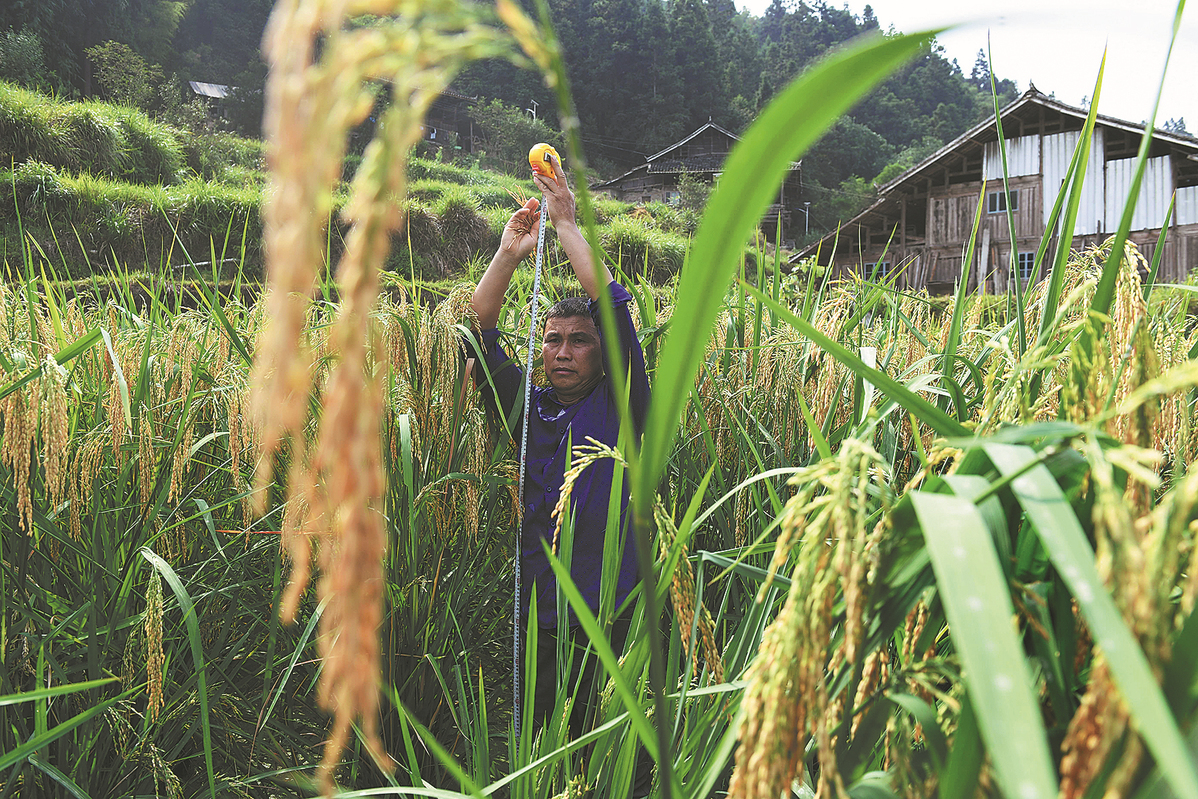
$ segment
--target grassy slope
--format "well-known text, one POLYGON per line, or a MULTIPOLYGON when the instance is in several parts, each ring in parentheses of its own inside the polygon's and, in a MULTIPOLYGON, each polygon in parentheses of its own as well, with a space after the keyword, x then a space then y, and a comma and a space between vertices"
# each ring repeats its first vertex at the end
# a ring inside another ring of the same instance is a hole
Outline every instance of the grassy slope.
MULTIPOLYGON (((188 254, 197 262, 225 258, 227 270, 241 263, 249 276, 260 274, 260 201, 264 179, 261 143, 222 134, 195 134, 158 123, 135 110, 98 102, 67 103, 0 82, 0 141, 10 142, 9 163, 0 168, 0 258, 11 266, 23 262, 21 230, 28 234, 23 245, 37 249, 61 276, 82 280, 117 267, 135 272, 185 264, 188 254)), ((415 158, 408 163, 411 180, 406 227, 395 237, 388 268, 404 276, 436 282, 473 277, 497 244, 501 228, 520 198, 536 191, 530 182, 486 170, 415 158)), ((663 283, 680 269, 695 219, 657 202, 644 209, 611 200, 598 204, 603 248, 626 269, 634 268, 663 283)), ((345 228, 337 223, 330 238, 335 255, 345 228)), ((356 164, 351 156, 346 167, 347 178, 356 164)))

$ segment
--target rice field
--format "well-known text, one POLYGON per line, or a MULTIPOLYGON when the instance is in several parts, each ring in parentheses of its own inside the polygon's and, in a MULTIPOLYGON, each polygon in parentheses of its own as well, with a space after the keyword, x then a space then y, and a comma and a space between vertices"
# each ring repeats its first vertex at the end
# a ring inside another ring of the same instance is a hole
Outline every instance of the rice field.
MULTIPOLYGON (((1188 286, 1154 285, 1156 267, 1125 242, 1127 225, 1097 250, 1046 249, 1041 281, 998 299, 958 291, 950 306, 867 279, 832 281, 813 268, 750 267, 743 250, 784 169, 863 92, 923 45, 919 35, 858 42, 783 90, 735 150, 676 274, 659 286, 633 275, 621 255, 606 257, 629 291, 654 390, 645 436, 613 450, 575 450, 580 461, 610 456, 632 491, 643 577, 623 652, 608 644, 613 607, 590 612, 556 556, 561 598, 575 610, 607 679, 592 731, 572 741, 567 722, 576 687, 562 680, 551 721, 538 731, 510 700, 510 575, 517 508, 515 450, 485 413, 465 371, 471 283, 430 304, 413 281, 379 292, 379 243, 406 176, 387 169, 419 109, 400 109, 389 140, 362 161, 335 293, 323 279, 318 232, 302 225, 304 204, 329 200, 342 165, 337 153, 276 150, 276 204, 262 211, 289 272, 270 271, 271 289, 257 299, 197 283, 198 308, 158 283, 119 282, 103 301, 65 294, 29 249, 0 291, 0 765, 4 796, 355 796, 516 797, 627 796, 648 772, 652 797, 983 797, 1198 796, 1194 743, 1198 662, 1198 469, 1198 339, 1188 286)), ((508 7, 500 11, 522 48, 557 79, 564 118, 570 119, 568 87, 552 32, 508 7)), ((476 55, 499 45, 457 6, 418 6, 434 29, 476 55)), ((321 71, 387 28, 324 41, 322 62, 276 49, 283 71, 319 87, 321 71)), ((516 351, 529 322, 530 286, 516 281, 498 323, 516 351)), ((294 95, 275 106, 277 141, 329 141, 288 137, 312 123, 294 95)), ((461 52, 448 48, 439 67, 388 62, 396 81, 446 79, 461 52)), ((564 265, 552 263, 548 294, 571 292, 564 265)), ((567 126, 568 164, 580 161, 577 132, 567 126)), ((580 205, 596 245, 595 209, 583 193, 580 205)), ((566 518, 559 555, 568 561, 573 527, 566 518)), ((311 18, 280 16, 275 35, 311 18)))
MULTIPOLYGON (((1091 561, 1159 680, 1184 645, 1195 596, 1193 507, 1198 491, 1188 467, 1198 455, 1192 420, 1195 334, 1180 290, 1146 304, 1129 250, 1108 328, 1093 357, 1126 366, 1090 369, 1086 385, 1070 386, 1071 352, 1013 354, 1009 326, 980 323, 976 297, 963 302, 958 349, 965 416, 955 417, 979 439, 951 440, 897 405, 741 288, 726 295, 683 414, 658 503, 659 581, 670 597, 667 671, 679 781, 686 787, 701 773, 719 789, 752 746, 763 754, 746 779, 776 783, 795 768, 815 785, 836 775, 849 786, 884 771, 896 796, 932 793, 965 731, 967 668, 912 495, 946 501, 989 493, 977 522, 993 539, 1029 664, 1045 737, 1056 742, 1061 785, 1090 786, 1112 750, 1081 748, 1094 730, 1128 729, 1128 709, 1110 700, 1113 679, 1086 620, 1020 504, 1032 501, 989 450, 1018 454, 1059 492, 1059 507, 1094 548, 1091 561), (825 743, 803 753, 804 731, 825 743)), ((315 702, 317 602, 310 592, 299 599, 292 626, 277 619, 288 576, 278 531, 304 510, 273 489, 261 514, 249 502, 258 449, 249 408, 250 353, 261 334, 265 307, 214 296, 206 309, 66 300, 34 280, 0 292, 0 334, 8 373, 33 376, 3 391, 5 693, 29 698, 4 706, 6 767, 24 795, 54 794, 56 767, 91 796, 207 793, 209 758, 216 789, 251 796, 304 795, 327 725, 315 702)), ((472 285, 433 307, 386 298, 372 315, 371 361, 385 378, 386 611, 382 620, 383 746, 399 761, 398 784, 466 788, 419 740, 439 741, 481 786, 548 752, 560 760, 509 789, 547 796, 560 793, 579 768, 549 731, 538 741, 501 743, 511 712, 506 684, 514 454, 485 418, 474 391, 463 392, 459 337, 472 285)), ((880 370, 936 401, 948 321, 923 295, 902 296, 865 284, 813 284, 779 296, 833 341, 875 349, 880 370)), ((1054 331, 1079 330, 1105 254, 1094 250, 1071 260, 1054 331)), ((654 373, 675 309, 641 289, 635 314, 654 373)), ((315 398, 328 389, 331 305, 315 302, 303 334, 316 355, 315 398)), ((595 779, 617 786, 635 735, 615 725, 595 779)), ((346 789, 386 785, 385 777, 352 751, 337 778, 346 789)), ((1122 764, 1151 762, 1137 737, 1110 735, 1122 764)), ((516 334, 524 324, 528 297, 513 297, 500 328, 516 334)), ((645 647, 632 645, 624 667, 645 670, 645 647)), ((993 763, 979 756, 974 781, 994 780, 993 763)), ((1043 290, 1029 297, 1029 323, 1042 309, 1043 290)), ((610 717, 627 719, 627 710, 612 702, 610 717)))

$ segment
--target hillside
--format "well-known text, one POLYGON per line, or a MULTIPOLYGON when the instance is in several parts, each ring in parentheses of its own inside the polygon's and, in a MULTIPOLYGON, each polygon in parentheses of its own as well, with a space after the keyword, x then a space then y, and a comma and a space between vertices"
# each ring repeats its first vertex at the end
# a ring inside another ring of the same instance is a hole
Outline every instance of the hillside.
MULTIPOLYGON (((186 131, 156 122, 140 111, 101 102, 65 102, 0 82, 0 141, 11 142, 10 167, 0 170, 0 253, 9 271, 23 262, 21 237, 63 277, 82 279, 115 267, 133 271, 185 266, 189 259, 207 264, 216 258, 225 272, 240 270, 252 277, 261 275, 261 199, 264 183, 262 143, 226 134, 186 131)), ((489 259, 507 217, 534 188, 531 182, 484 169, 413 157, 408 163, 410 182, 405 228, 395 236, 387 267, 401 276, 433 281, 468 277, 489 259)), ((625 268, 665 281, 681 267, 697 215, 657 203, 644 207, 602 200, 596 204, 603 248, 625 268)), ((335 216, 346 196, 344 183, 334 200, 334 220, 329 240, 335 258, 344 229, 335 216)), ((358 157, 348 157, 344 177, 351 177, 358 157)))
MULTIPOLYGON (((875 35, 888 29, 885 5, 865 6, 860 15, 827 2, 774 2, 759 16, 737 8, 733 0, 547 0, 562 43, 589 164, 610 179, 710 120, 739 134, 779 90, 821 56, 859 35, 875 35)), ((61 95, 118 99, 158 114, 195 98, 186 82, 203 81, 231 87, 221 109, 225 122, 246 135, 259 136, 265 68, 258 50, 272 0, 187 0, 143 0, 129 5, 57 0, 53 3, 16 3, 0 10, 0 49, 19 56, 8 67, 0 56, 0 78, 54 89, 61 95), (96 43, 107 42, 111 53, 124 46, 126 52, 107 73, 94 56, 96 43)), ((990 69, 982 56, 972 65, 949 60, 934 41, 869 95, 807 153, 804 181, 811 229, 825 233, 873 200, 873 182, 919 161, 991 112, 990 69)), ((485 104, 499 99, 515 113, 531 110, 540 121, 556 124, 556 101, 534 70, 522 69, 504 56, 467 66, 452 88, 485 104)), ((996 80, 1001 105, 1018 95, 1012 80, 996 80)), ((536 17, 534 0, 519 0, 536 17)))

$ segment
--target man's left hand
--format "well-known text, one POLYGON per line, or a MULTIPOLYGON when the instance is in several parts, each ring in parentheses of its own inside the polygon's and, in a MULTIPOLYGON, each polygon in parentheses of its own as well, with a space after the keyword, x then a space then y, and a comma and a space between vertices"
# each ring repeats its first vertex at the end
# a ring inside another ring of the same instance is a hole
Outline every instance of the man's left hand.
POLYGON ((567 183, 566 177, 559 160, 549 155, 547 159, 551 162, 555 174, 556 180, 534 174, 533 181, 543 193, 549 218, 555 229, 561 224, 576 224, 576 211, 575 198, 567 183))

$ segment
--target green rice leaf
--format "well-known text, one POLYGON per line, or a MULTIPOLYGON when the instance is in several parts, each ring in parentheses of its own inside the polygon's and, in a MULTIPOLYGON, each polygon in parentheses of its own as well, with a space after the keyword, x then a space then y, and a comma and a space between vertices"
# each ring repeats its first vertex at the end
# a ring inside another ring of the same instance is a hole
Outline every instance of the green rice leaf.
MULTIPOLYGON (((968 293, 968 284, 978 230, 980 226, 987 184, 983 181, 978 200, 973 225, 965 256, 962 262, 962 271, 957 287, 947 340, 942 360, 943 383, 947 386, 953 385, 954 366, 963 323, 965 299, 968 293)), ((954 398, 960 398, 959 388, 953 394, 954 398)), ((958 401, 958 415, 962 413, 963 409, 958 401)), ((981 275, 978 280, 984 280, 985 276, 981 275)))
POLYGON ((1149 273, 1143 287, 1143 297, 1146 303, 1149 298, 1158 273, 1165 249, 1166 239, 1176 202, 1176 190, 1172 195, 1164 218, 1161 224, 1161 230, 1154 250, 1149 273))
POLYGON ((193 285, 198 289, 205 304, 217 318, 245 364, 252 365, 253 359, 241 333, 234 327, 223 310, 220 298, 213 295, 198 272, 193 262, 189 259, 189 263, 196 278, 193 285))
POLYGON ((115 352, 108 329, 101 328, 100 330, 113 367, 113 378, 117 381, 122 409, 125 418, 126 430, 132 430, 133 426, 129 386, 121 367, 119 358, 115 352))
POLYGON ((82 790, 73 780, 56 767, 43 761, 35 755, 31 755, 28 759, 29 763, 46 774, 63 788, 69 794, 77 799, 90 799, 87 793, 82 790))
POLYGON ((891 693, 886 697, 893 703, 907 712, 921 727, 925 743, 932 756, 937 772, 942 769, 947 757, 948 751, 947 741, 943 731, 938 722, 935 709, 922 699, 906 693, 891 693))
MULTIPOLYGON (((1027 345, 1022 277, 1015 270, 1018 247, 1013 205, 1011 201, 1009 165, 1006 138, 1003 132, 1001 110, 999 106, 995 78, 991 70, 990 84, 1002 169, 1003 193, 1005 200, 1010 247, 1008 266, 1008 274, 1014 276, 1016 318, 1018 335, 1018 355, 1026 351, 1027 345)), ((987 43, 987 59, 992 64, 992 56, 987 43)), ((979 286, 985 281, 986 275, 979 275, 979 286)), ((983 180, 983 193, 987 183, 983 180)), ((1011 301, 1008 294, 1008 309, 1011 301)))
POLYGON ((392 698, 398 711, 406 717, 407 721, 417 732, 421 739, 451 776, 459 782, 466 790, 467 794, 450 794, 458 796, 469 796, 478 799, 483 799, 479 788, 456 760, 427 728, 419 721, 396 695, 392 694, 392 698))
POLYGON ((640 517, 649 518, 651 501, 668 457, 687 394, 682 388, 692 384, 728 281, 738 262, 738 255, 792 163, 857 100, 922 48, 935 32, 910 36, 866 37, 811 68, 775 98, 729 154, 720 183, 711 196, 691 250, 689 261, 680 281, 670 337, 665 342, 658 367, 657 385, 677 387, 675 391, 657 391, 649 411, 634 499, 640 517))
MULTIPOLYGON (((1044 345, 1052 334, 1065 278, 1066 266, 1071 248, 1087 167, 1102 86, 1106 55, 1104 51, 1091 101, 1089 113, 1081 131, 1066 178, 1069 188, 1064 215, 1059 231, 1059 241, 1052 269, 1049 274, 1037 343, 1044 345)), ((1055 214, 1060 205, 1063 194, 1059 196, 1053 210, 1055 214)), ((1044 238, 1046 242, 1051 236, 1051 231, 1046 231, 1044 238)))
POLYGON ((831 448, 821 429, 815 420, 806 401, 801 392, 796 392, 795 396, 808 429, 811 434, 817 451, 821 459, 828 459, 832 457, 831 448))
POLYGON ((11 750, 0 755, 0 770, 6 769, 25 760, 38 751, 52 742, 74 730, 89 720, 107 711, 113 705, 141 688, 134 688, 96 705, 63 722, 51 729, 32 738, 11 750))
MULTIPOLYGON (((72 360, 95 345, 101 339, 101 331, 97 329, 89 332, 55 354, 54 358, 59 365, 63 365, 72 360)), ((0 399, 3 399, 32 381, 39 378, 43 374, 45 367, 44 363, 30 372, 0 389, 0 399)))
POLYGON ((0 707, 19 704, 45 698, 87 690, 117 681, 116 677, 49 687, 21 693, 0 696, 0 707))
POLYGON ((978 779, 984 758, 984 753, 975 715, 972 708, 972 704, 966 696, 963 700, 956 731, 945 768, 940 774, 939 795, 942 799, 974 799, 978 791, 978 779))
POLYGON ((590 641, 600 661, 613 681, 616 693, 628 711, 633 726, 651 757, 658 759, 657 736, 644 713, 636 696, 620 669, 617 656, 612 649, 597 620, 576 586, 569 571, 549 549, 547 543, 542 541, 548 559, 561 590, 564 594, 590 641))
MULTIPOLYGON (((1046 466, 1038 465, 1011 481, 1012 491, 1026 512, 1053 564, 1078 602, 1096 643, 1101 648, 1140 734, 1180 798, 1198 799, 1198 774, 1173 716, 1142 651, 1101 581, 1094 561, 1095 555, 1071 506, 1046 466)), ((990 443, 982 447, 994 466, 1004 475, 1017 472, 1036 459, 1036 453, 1030 447, 990 443)))
MULTIPOLYGON (((1103 315, 1108 314, 1113 301, 1115 281, 1123 255, 1124 244, 1130 231, 1150 149, 1156 137, 1149 135, 1141 136, 1133 178, 1128 188, 1128 193, 1119 225, 1110 252, 1104 265, 1102 275, 1091 302, 1091 311, 1103 315)), ((1174 18, 1172 33, 1151 113, 1145 126, 1146 131, 1153 130, 1165 84, 1168 65, 1179 34, 1185 0, 1179 0, 1174 18)))
POLYGON ((1163 684, 1170 707, 1175 716, 1181 718, 1188 717, 1195 704, 1198 673, 1198 614, 1191 614, 1186 619, 1179 634, 1174 642, 1169 663, 1165 670, 1163 684))
POLYGON ((1006 796, 1021 799, 1050 799, 1057 796, 1057 786, 1043 723, 1022 648, 1011 623, 1014 611, 990 533, 975 504, 959 497, 915 491, 909 495, 928 547, 952 637, 964 667, 964 678, 998 782, 1006 796))
POLYGON ((849 787, 848 792, 850 799, 897 799, 897 795, 891 785, 891 776, 884 772, 873 772, 864 776, 861 780, 849 787))

